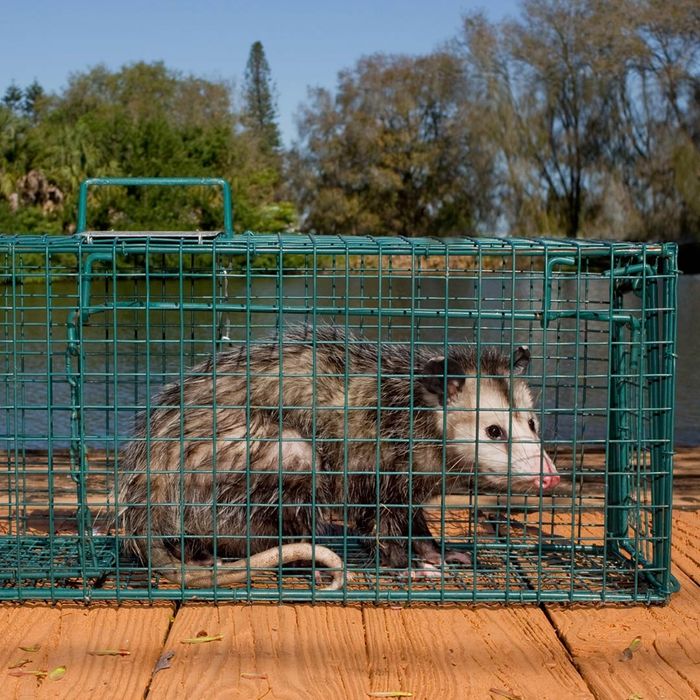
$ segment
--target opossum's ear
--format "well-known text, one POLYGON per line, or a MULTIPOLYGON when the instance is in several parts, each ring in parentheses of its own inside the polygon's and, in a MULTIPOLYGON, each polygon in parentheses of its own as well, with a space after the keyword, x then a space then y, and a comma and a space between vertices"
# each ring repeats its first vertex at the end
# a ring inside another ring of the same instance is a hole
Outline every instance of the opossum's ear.
POLYGON ((513 374, 521 375, 525 373, 529 365, 530 359, 530 352, 527 346, 519 346, 515 351, 513 357, 513 374))
POLYGON ((465 380, 461 366, 458 362, 450 358, 446 361, 444 357, 436 357, 428 361, 424 366, 419 380, 428 392, 435 395, 440 403, 444 403, 445 375, 447 372, 447 402, 451 401, 459 392, 463 387, 465 380))

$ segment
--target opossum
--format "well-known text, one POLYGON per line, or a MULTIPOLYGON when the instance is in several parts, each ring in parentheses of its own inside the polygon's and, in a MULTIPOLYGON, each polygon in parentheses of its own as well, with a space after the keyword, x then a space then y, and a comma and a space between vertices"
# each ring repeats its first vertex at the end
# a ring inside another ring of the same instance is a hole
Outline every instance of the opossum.
MULTIPOLYGON (((521 492, 550 490, 560 482, 556 467, 541 445, 531 391, 522 377, 531 356, 526 347, 518 347, 512 359, 493 349, 485 349, 479 358, 467 344, 451 345, 446 357, 422 346, 371 342, 333 326, 293 326, 278 340, 273 339, 224 352, 195 366, 181 382, 164 387, 123 454, 119 503, 123 504, 122 523, 128 542, 140 559, 174 582, 191 586, 212 586, 215 579, 211 570, 214 538, 217 556, 240 559, 230 566, 217 563, 215 584, 227 586, 246 580, 249 570, 309 559, 334 571, 330 589, 342 586, 344 561, 330 549, 308 541, 321 531, 334 507, 344 511, 357 534, 377 544, 381 566, 404 569, 414 553, 428 567, 443 564, 440 547, 431 535, 421 505, 442 488, 443 479, 455 474, 477 474, 489 486, 521 492), (281 537, 290 544, 275 546, 281 537)), ((445 561, 470 562, 466 555, 448 552, 445 561)))

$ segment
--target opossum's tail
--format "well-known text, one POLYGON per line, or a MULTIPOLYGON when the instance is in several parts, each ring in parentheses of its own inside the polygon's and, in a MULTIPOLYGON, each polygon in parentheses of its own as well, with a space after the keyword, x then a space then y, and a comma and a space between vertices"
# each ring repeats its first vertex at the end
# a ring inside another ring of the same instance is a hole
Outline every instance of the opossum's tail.
POLYGON ((190 587, 204 587, 225 586, 243 582, 247 580, 249 570, 253 572, 258 569, 273 569, 282 565, 298 561, 313 561, 332 570, 332 582, 321 590, 337 590, 342 587, 344 580, 344 561, 334 552, 327 547, 304 542, 287 544, 260 552, 229 564, 217 564, 216 577, 209 568, 198 571, 192 571, 192 564, 185 564, 186 574, 182 577, 182 561, 162 547, 155 545, 151 548, 149 557, 152 567, 173 583, 190 587))

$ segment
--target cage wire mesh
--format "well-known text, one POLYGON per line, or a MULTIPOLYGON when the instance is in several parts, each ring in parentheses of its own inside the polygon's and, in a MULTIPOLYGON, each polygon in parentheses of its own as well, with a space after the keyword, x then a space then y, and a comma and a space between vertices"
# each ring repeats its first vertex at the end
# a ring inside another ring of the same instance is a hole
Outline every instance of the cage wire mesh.
POLYGON ((676 260, 674 246, 558 240, 381 238, 249 233, 210 239, 162 238, 0 237, 1 369, 0 598, 439 601, 570 602, 663 602, 676 585, 670 573, 676 260), (306 555, 283 555, 295 543, 304 543, 306 555), (249 556, 271 549, 273 556, 261 562, 249 556))

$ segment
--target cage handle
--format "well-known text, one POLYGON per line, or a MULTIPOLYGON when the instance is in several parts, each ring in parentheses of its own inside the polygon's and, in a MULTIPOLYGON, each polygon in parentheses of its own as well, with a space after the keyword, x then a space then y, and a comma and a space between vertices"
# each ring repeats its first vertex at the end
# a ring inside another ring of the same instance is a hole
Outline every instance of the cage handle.
POLYGON ((544 282, 543 308, 540 321, 542 327, 546 329, 550 321, 558 315, 551 310, 552 284, 552 279, 555 266, 572 266, 576 265, 576 260, 572 257, 553 257, 546 262, 546 274, 544 282))
POLYGON ((227 239, 233 235, 232 207, 231 189, 228 181, 222 178, 139 177, 107 177, 105 178, 90 178, 82 181, 79 190, 77 235, 92 238, 96 236, 113 238, 121 236, 144 236, 155 235, 175 237, 181 236, 214 237, 222 233, 227 239), (223 215, 224 223, 223 232, 218 231, 210 232, 198 231, 194 232, 174 231, 129 232, 123 231, 87 231, 87 210, 88 188, 97 186, 194 186, 221 187, 223 197, 223 215))

